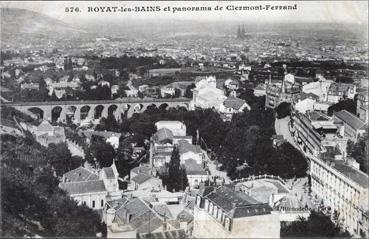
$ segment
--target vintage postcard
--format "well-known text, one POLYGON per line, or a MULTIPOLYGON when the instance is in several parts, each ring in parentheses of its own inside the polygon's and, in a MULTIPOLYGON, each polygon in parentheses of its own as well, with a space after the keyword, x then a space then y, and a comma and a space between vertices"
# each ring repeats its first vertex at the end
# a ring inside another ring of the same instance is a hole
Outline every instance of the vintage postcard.
POLYGON ((136 238, 222 238, 369 237, 368 176, 369 172, 368 151, 368 1, 0 1, 0 59, 1 83, 0 88, 1 184, 1 237, 136 238))

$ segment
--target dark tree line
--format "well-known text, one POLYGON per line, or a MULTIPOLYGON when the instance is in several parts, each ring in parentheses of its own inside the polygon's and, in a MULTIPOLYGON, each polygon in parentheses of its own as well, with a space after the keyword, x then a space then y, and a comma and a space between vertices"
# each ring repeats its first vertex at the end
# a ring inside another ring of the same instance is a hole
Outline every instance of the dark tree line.
POLYGON ((349 233, 341 228, 340 225, 331 221, 330 217, 323 214, 319 212, 311 211, 310 215, 307 219, 301 218, 297 221, 292 222, 288 224, 286 222, 282 223, 281 228, 281 237, 303 237, 307 238, 316 237, 350 237, 349 233))
POLYGON ((328 109, 328 115, 332 116, 334 112, 337 112, 343 110, 347 110, 347 111, 352 113, 352 114, 356 115, 357 112, 356 111, 357 108, 355 100, 351 99, 344 99, 346 100, 339 101, 339 102, 335 104, 330 106, 328 109))
POLYGON ((353 158, 358 162, 360 166, 360 170, 369 175, 369 162, 368 155, 369 157, 368 148, 368 142, 369 138, 367 134, 366 136, 364 136, 360 137, 356 143, 354 143, 351 141, 349 141, 347 150, 348 156, 352 157, 353 158))
POLYGON ((38 144, 31 136, 23 138, 7 135, 1 135, 1 153, 2 157, 1 166, 3 169, 1 176, 1 192, 2 198, 1 202, 2 214, 2 236, 7 237, 19 237, 39 235, 43 237, 95 237, 97 233, 106 231, 101 223, 98 214, 85 206, 78 206, 76 202, 69 198, 58 186, 59 181, 54 175, 54 166, 49 165, 57 161, 55 154, 51 160, 47 158, 50 154, 47 149, 38 144), (28 157, 29 154, 38 155, 38 157, 28 157))
POLYGON ((164 185, 166 186, 168 191, 172 192, 173 191, 178 191, 185 190, 188 185, 188 180, 186 175, 186 171, 184 167, 180 165, 180 156, 177 148, 175 148, 172 153, 171 159, 168 165, 166 165, 166 172, 162 175, 160 175, 164 185))

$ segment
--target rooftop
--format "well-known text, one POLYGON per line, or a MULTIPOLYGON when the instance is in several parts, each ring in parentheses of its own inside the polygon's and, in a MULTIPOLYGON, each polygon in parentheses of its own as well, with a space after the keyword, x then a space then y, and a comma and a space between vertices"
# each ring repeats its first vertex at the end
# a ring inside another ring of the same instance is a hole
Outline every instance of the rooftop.
POLYGON ((96 174, 85 168, 81 166, 68 172, 63 175, 69 182, 74 182, 87 181, 92 180, 92 181, 100 179, 98 178, 100 177, 96 174))
POLYGON ((335 111, 334 116, 341 120, 345 123, 346 123, 356 130, 360 129, 361 128, 365 125, 365 122, 360 119, 351 113, 345 110, 340 110, 342 111, 336 112, 335 111))
POLYGON ((268 214, 270 213, 271 209, 268 204, 262 203, 247 195, 241 192, 237 192, 230 188, 223 186, 221 186, 208 194, 206 197, 216 205, 224 210, 230 217, 235 218, 250 216, 268 214))
POLYGON ((335 161, 333 168, 335 169, 359 185, 364 188, 368 188, 369 186, 369 182, 368 175, 350 166, 343 161, 342 160, 340 161, 335 161))
POLYGON ((161 128, 154 134, 153 139, 157 142, 163 143, 172 142, 174 136, 172 131, 166 128, 161 128))
POLYGON ((110 167, 104 167, 103 170, 105 173, 108 179, 116 178, 115 177, 115 175, 113 169, 110 167))
POLYGON ((71 182, 67 183, 60 183, 59 186, 62 189, 68 192, 68 194, 72 195, 75 194, 80 194, 98 192, 106 192, 106 189, 103 180, 95 180, 93 181, 71 182))
POLYGON ((151 177, 153 176, 143 173, 139 173, 141 174, 138 174, 131 179, 131 181, 133 181, 139 184, 141 184, 154 177, 151 177))
POLYGON ((188 142, 189 141, 183 140, 179 140, 178 142, 178 146, 179 154, 183 154, 188 152, 201 153, 202 153, 201 147, 198 145, 193 145, 188 142))
POLYGON ((186 170, 186 174, 191 175, 207 175, 207 173, 201 165, 197 163, 194 159, 188 159, 184 161, 184 166, 186 170))
POLYGON ((226 108, 231 108, 235 110, 240 110, 243 105, 246 104, 246 101, 239 98, 230 96, 230 97, 227 98, 224 102, 225 103, 223 103, 226 108))

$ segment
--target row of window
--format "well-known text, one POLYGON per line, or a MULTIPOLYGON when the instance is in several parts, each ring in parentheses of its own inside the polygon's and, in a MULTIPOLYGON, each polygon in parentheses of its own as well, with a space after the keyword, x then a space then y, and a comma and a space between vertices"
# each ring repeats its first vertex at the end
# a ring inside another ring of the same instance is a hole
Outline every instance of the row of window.
MULTIPOLYGON (((92 200, 92 206, 91 204, 92 208, 96 208, 96 201, 94 200, 92 200)), ((105 206, 104 205, 104 201, 102 198, 100 202, 101 207, 105 206)), ((88 203, 86 201, 82 201, 82 204, 85 205, 88 203)))
MULTIPOLYGON (((228 218, 222 210, 222 209, 217 207, 216 205, 209 201, 210 200, 205 199, 205 205, 204 209, 213 217, 220 223, 222 224, 222 225, 226 230, 231 231, 231 222, 230 218, 228 218)), ((201 208, 201 197, 199 196, 197 196, 196 201, 197 206, 200 208, 201 208)))
POLYGON ((338 192, 337 191, 338 195, 341 191, 344 197, 345 196, 357 204, 359 200, 359 196, 360 192, 348 184, 332 173, 326 170, 318 165, 314 163, 312 163, 311 168, 311 172, 321 179, 325 182, 329 182, 330 188, 333 190, 337 190, 338 192))

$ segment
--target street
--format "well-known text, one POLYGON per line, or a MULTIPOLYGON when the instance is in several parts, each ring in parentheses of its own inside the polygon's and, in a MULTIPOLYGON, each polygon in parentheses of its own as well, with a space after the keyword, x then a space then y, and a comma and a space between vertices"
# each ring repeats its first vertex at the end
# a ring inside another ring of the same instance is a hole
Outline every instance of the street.
POLYGON ((277 135, 283 135, 284 139, 286 140, 297 149, 300 150, 294 139, 291 134, 289 130, 289 125, 290 119, 289 117, 285 117, 285 118, 275 120, 275 130, 277 135))

